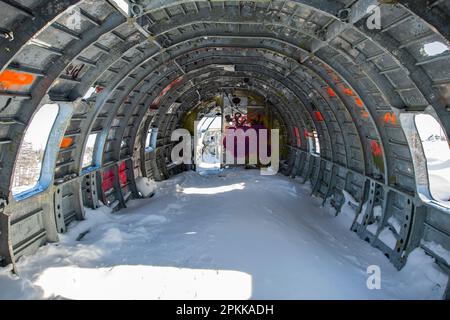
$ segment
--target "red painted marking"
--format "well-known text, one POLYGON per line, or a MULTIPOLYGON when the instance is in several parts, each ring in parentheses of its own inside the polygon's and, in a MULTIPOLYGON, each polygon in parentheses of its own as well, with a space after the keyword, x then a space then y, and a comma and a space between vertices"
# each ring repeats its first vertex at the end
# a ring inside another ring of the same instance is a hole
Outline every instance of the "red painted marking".
MULTIPOLYGON (((102 188, 103 192, 105 192, 113 187, 114 185, 115 174, 113 169, 110 169, 102 173, 102 188)), ((119 167, 118 172, 119 170, 119 181, 122 187, 125 185, 127 181, 126 172, 126 166, 125 162, 122 162, 119 167)))
POLYGON ((294 127, 294 134, 296 138, 297 143, 297 147, 300 147, 301 145, 301 140, 300 133, 298 127, 294 127))
POLYGON ((312 137, 313 137, 313 133, 310 132, 306 129, 304 129, 304 136, 305 138, 312 137))
POLYGON ((357 97, 355 97, 355 103, 361 108, 363 108, 363 103, 361 99, 357 97))
POLYGON ((345 94, 349 96, 353 96, 353 91, 351 89, 347 88, 345 88, 344 91, 345 94))
POLYGON ((386 112, 384 118, 385 123, 389 123, 389 122, 393 124, 394 125, 398 124, 397 123, 397 118, 395 114, 395 113, 386 112))
POLYGON ((372 154, 377 157, 382 155, 382 150, 380 146, 377 141, 372 140, 371 143, 372 154))
POLYGON ((322 122, 324 121, 324 119, 320 111, 315 111, 315 117, 317 121, 322 122))
POLYGON ((119 167, 119 178, 121 185, 122 186, 126 185, 127 180, 126 176, 126 172, 125 172, 127 168, 126 167, 126 163, 124 162, 122 162, 119 167))
POLYGON ((391 117, 391 122, 394 126, 395 125, 397 124, 397 119, 395 113, 393 113, 391 117))
POLYGON ((183 78, 183 76, 180 76, 174 80, 163 89, 156 99, 155 99, 150 107, 151 108, 157 106, 164 95, 175 85, 180 82, 183 78))
POLYGON ((102 173, 102 188, 103 192, 105 192, 110 189, 114 186, 114 181, 115 175, 113 169, 110 169, 102 173))
POLYGON ((17 72, 10 70, 6 70, 0 73, 0 87, 7 90, 13 89, 17 89, 23 86, 30 85, 33 81, 35 77, 33 75, 25 73, 17 72))
POLYGON ((328 87, 327 90, 329 96, 331 97, 335 97, 336 95, 334 91, 331 87, 328 87))

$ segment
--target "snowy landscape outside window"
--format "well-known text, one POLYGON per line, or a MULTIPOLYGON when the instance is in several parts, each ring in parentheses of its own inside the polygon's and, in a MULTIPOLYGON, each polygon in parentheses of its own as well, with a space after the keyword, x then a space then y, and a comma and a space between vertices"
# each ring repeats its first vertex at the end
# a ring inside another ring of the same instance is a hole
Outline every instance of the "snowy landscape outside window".
POLYGON ((316 154, 320 154, 320 145, 317 131, 313 131, 313 134, 315 146, 315 152, 316 154))
POLYGON ((427 167, 429 180, 430 193, 434 199, 447 204, 450 205, 450 151, 448 142, 443 129, 437 121, 430 115, 420 114, 415 117, 416 124, 422 144, 427 163, 427 167))
POLYGON ((88 138, 84 152, 82 166, 84 169, 93 165, 93 154, 96 141, 97 137, 97 134, 90 134, 88 138))
POLYGON ((308 134, 308 138, 309 148, 311 154, 315 154, 320 155, 320 144, 317 131, 315 130, 312 131, 312 132, 308 134))
POLYGON ((19 151, 15 166, 12 189, 13 194, 16 195, 30 190, 34 188, 38 185, 40 179, 42 166, 44 158, 45 151, 52 128, 59 111, 59 108, 57 104, 47 104, 42 106, 34 116, 26 132, 19 151))

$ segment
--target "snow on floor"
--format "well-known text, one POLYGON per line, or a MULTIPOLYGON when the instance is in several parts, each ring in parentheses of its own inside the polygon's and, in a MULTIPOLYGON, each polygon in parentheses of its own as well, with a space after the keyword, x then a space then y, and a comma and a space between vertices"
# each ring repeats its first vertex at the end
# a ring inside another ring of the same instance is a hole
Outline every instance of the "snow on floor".
POLYGON ((127 209, 111 215, 105 206, 95 211, 87 210, 87 220, 71 224, 68 233, 61 235, 61 243, 43 246, 35 255, 24 257, 17 263, 21 278, 10 275, 7 268, 0 269, 0 298, 138 299, 250 299, 441 299, 447 279, 428 256, 421 250, 414 250, 405 268, 398 272, 380 252, 348 230, 351 219, 346 210, 337 219, 330 208, 319 208, 320 200, 309 197, 309 187, 283 176, 259 176, 259 170, 229 169, 216 176, 202 176, 194 172, 187 172, 158 184, 155 196, 149 199, 131 201, 127 209), (366 283, 368 277, 367 267, 377 264, 381 270, 381 290, 368 290, 366 283), (77 241, 79 234, 90 230, 81 240, 77 241))

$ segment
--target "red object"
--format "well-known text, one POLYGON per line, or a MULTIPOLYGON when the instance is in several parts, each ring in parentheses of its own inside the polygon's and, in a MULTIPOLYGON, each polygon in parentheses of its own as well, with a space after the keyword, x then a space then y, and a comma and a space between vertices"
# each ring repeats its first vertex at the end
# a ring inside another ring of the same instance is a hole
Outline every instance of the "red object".
POLYGON ((126 174, 126 165, 125 161, 121 163, 119 167, 119 179, 121 186, 123 186, 125 185, 127 181, 126 174))
POLYGON ((304 136, 305 138, 312 137, 312 133, 310 132, 306 129, 304 129, 304 136))
MULTIPOLYGON (((106 171, 103 172, 102 177, 102 188, 103 192, 105 192, 110 189, 114 187, 114 182, 115 176, 114 169, 111 168, 106 171)), ((122 162, 119 166, 118 170, 119 174, 119 181, 121 185, 122 186, 123 186, 127 183, 126 170, 127 170, 125 162, 122 162)))
POLYGON ((386 112, 384 118, 385 123, 389 123, 390 122, 394 125, 396 125, 397 121, 396 115, 394 113, 386 112))
POLYGON ((362 108, 363 107, 363 103, 361 99, 357 97, 356 96, 355 101, 358 106, 362 108))
POLYGON ((113 169, 109 169, 109 170, 103 172, 102 177, 102 188, 103 192, 105 192, 110 189, 114 186, 114 181, 115 175, 113 169))
POLYGON ((320 111, 315 111, 315 117, 317 121, 322 122, 324 121, 324 119, 320 111))
POLYGON ((353 91, 351 89, 347 88, 345 88, 344 91, 345 94, 349 96, 352 96, 353 95, 353 91))
POLYGON ((301 145, 301 139, 298 127, 294 127, 294 134, 296 138, 297 143, 297 147, 300 147, 301 145))
POLYGON ((328 87, 327 90, 329 96, 331 97, 335 97, 335 93, 333 89, 330 87, 328 87))
POLYGON ((380 146, 377 141, 372 140, 371 143, 372 154, 375 156, 381 156, 382 154, 382 150, 380 146))
POLYGON ((7 90, 12 90, 19 89, 20 87, 32 84, 32 83, 35 78, 35 76, 27 73, 18 72, 11 70, 5 70, 2 72, 0 72, 0 88, 7 90))
POLYGON ((150 109, 155 109, 155 108, 159 103, 162 97, 176 84, 180 82, 183 78, 183 76, 180 76, 174 80, 164 88, 158 96, 153 102, 150 107, 150 109))
POLYGON ((73 142, 73 138, 69 137, 64 137, 61 142, 60 147, 61 148, 67 148, 71 146, 73 142))
POLYGON ((392 113, 391 118, 391 123, 395 125, 397 124, 397 119, 395 113, 392 113))

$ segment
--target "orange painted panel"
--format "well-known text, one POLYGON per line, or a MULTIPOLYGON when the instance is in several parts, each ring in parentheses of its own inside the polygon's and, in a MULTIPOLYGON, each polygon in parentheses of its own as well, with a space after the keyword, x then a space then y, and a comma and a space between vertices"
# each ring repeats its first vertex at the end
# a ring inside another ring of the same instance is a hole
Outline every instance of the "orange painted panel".
POLYGON ((73 143, 73 138, 69 137, 64 137, 61 142, 60 147, 64 149, 65 148, 66 148, 70 147, 73 143))
POLYGON ((32 83, 34 79, 36 77, 30 74, 18 72, 11 70, 6 70, 0 73, 0 87, 3 89, 8 90, 15 89, 19 89, 20 87, 32 84, 32 83))

